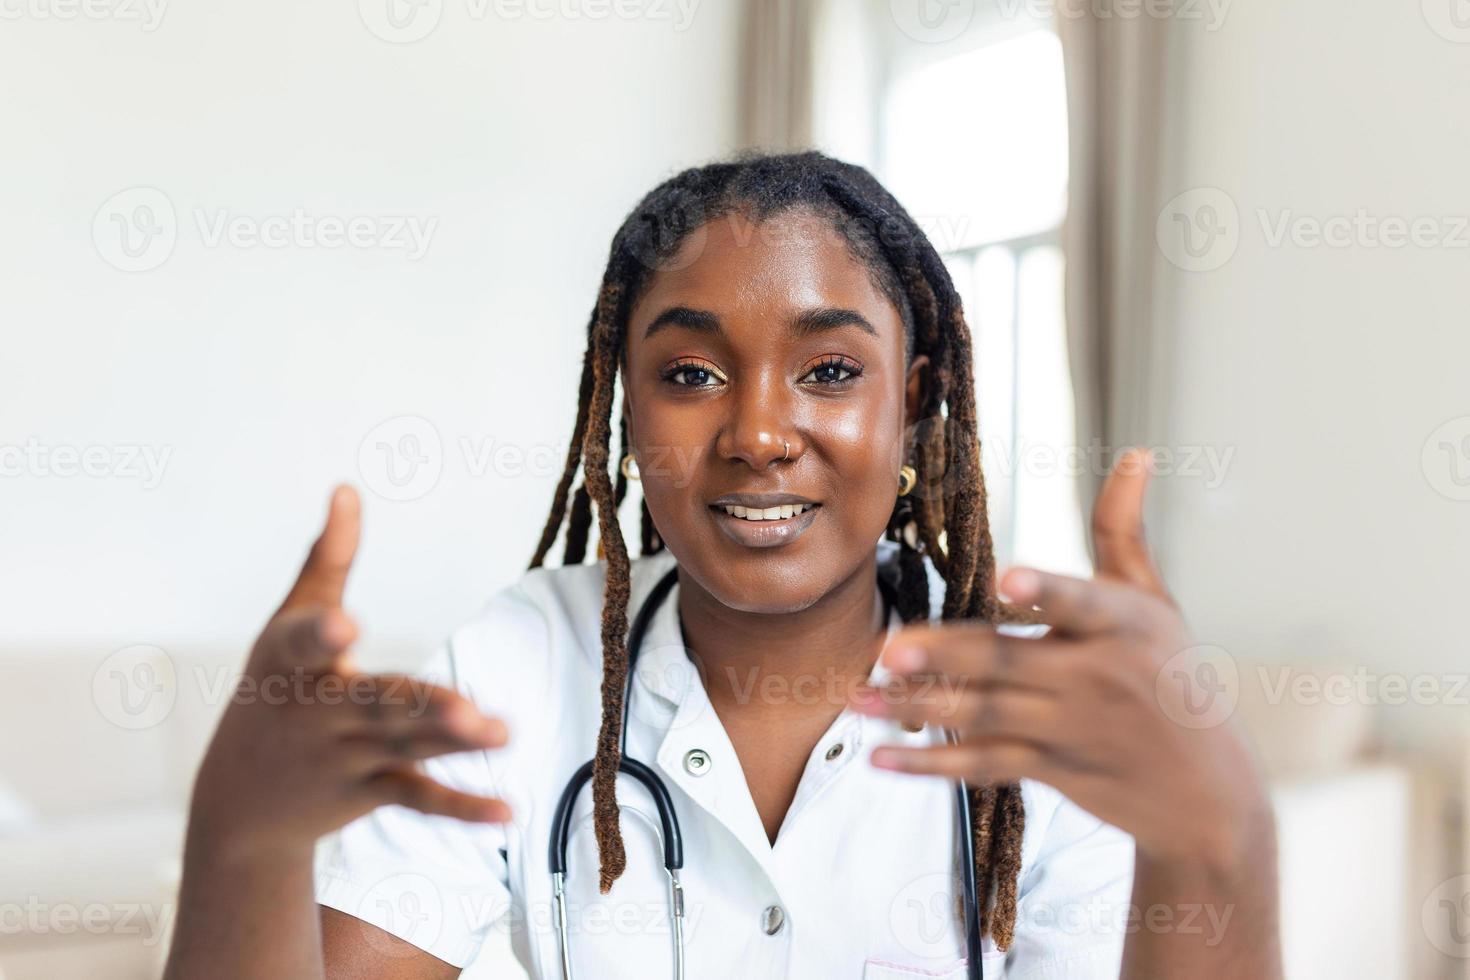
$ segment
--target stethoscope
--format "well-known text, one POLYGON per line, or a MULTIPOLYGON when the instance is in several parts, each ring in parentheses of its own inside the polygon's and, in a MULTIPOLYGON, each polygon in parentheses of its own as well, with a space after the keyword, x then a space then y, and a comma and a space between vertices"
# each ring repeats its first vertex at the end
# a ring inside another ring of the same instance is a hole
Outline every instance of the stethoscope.
MULTIPOLYGON (((673 568, 656 584, 631 624, 628 643, 628 690, 624 698, 619 773, 633 777, 649 791, 657 810, 669 892, 675 980, 685 980, 684 935, 685 901, 680 876, 683 864, 682 834, 672 799, 664 782, 652 769, 627 755, 627 738, 632 681, 642 642, 655 613, 677 581, 677 568, 673 568)), ((563 980, 572 980, 566 889, 567 859, 572 810, 581 791, 592 778, 594 761, 589 760, 576 771, 562 792, 553 817, 549 855, 563 980)), ((967 973, 970 980, 983 980, 983 971, 973 839, 967 829, 972 825, 970 800, 966 785, 962 781, 955 786, 958 848, 957 858, 962 868, 968 955, 967 973)), ((878 575, 885 606, 885 623, 895 602, 891 585, 878 575)))

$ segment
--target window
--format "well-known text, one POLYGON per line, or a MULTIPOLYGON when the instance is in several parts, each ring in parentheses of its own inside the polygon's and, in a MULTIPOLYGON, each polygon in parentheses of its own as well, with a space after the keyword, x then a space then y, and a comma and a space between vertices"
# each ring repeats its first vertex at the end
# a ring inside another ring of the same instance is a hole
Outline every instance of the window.
POLYGON ((1076 444, 1063 308, 1063 263, 1059 234, 1066 205, 1067 142, 1064 82, 1060 42, 1044 23, 1018 24, 1013 18, 986 32, 984 23, 963 50, 933 45, 896 47, 888 61, 877 142, 878 175, 918 221, 945 258, 961 294, 975 339, 977 397, 991 520, 998 561, 1026 563, 1069 574, 1090 574, 1074 471, 1067 451, 1076 444))

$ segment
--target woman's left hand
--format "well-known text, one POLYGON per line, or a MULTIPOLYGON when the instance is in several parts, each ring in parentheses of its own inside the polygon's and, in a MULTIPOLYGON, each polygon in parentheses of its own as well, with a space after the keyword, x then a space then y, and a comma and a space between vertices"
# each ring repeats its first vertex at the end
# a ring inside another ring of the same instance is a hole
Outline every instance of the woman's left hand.
POLYGON ((919 747, 882 746, 873 752, 874 765, 912 773, 936 774, 976 784, 1029 778, 1047 783, 1096 816, 1132 834, 1140 855, 1166 864, 1181 861, 1226 875, 1241 865, 1268 808, 1248 749, 1227 719, 1230 703, 1209 704, 1221 692, 1207 669, 1197 673, 1186 652, 1194 645, 1180 613, 1166 592, 1143 541, 1142 508, 1150 457, 1134 449, 1113 469, 1097 501, 1092 526, 1099 575, 1091 582, 1018 567, 1000 582, 1000 591, 1022 607, 1037 606, 1050 631, 1037 639, 1005 636, 989 625, 961 624, 905 628, 889 642, 883 661, 895 674, 883 689, 863 688, 854 694, 853 709, 866 714, 949 728, 960 738, 956 744, 919 747))

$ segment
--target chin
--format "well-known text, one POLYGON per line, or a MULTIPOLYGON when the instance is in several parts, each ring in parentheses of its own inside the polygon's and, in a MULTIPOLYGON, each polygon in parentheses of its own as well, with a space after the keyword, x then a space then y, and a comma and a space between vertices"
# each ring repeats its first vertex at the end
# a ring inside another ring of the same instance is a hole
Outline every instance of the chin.
POLYGON ((703 541, 688 550, 667 545, 678 560, 682 573, 690 576, 724 606, 743 612, 773 615, 791 614, 805 610, 822 599, 837 582, 832 569, 814 568, 810 559, 804 560, 785 548, 763 549, 740 549, 745 552, 733 554, 718 541, 703 541), (699 556, 691 560, 681 557, 692 553, 699 556))

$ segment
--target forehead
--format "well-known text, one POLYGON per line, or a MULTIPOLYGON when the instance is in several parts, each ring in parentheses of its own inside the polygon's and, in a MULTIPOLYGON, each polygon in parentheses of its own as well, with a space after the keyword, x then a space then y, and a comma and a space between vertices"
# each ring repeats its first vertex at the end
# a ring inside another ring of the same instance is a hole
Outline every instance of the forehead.
MULTIPOLYGON (((902 320, 890 299, 879 289, 868 266, 854 254, 837 228, 827 219, 808 211, 787 211, 758 222, 739 212, 717 217, 692 231, 663 269, 654 273, 630 314, 630 327, 637 327, 671 306, 684 306, 711 311, 724 319, 765 318, 822 307, 853 309, 863 314, 883 336, 902 338, 902 320)), ((640 332, 631 330, 630 346, 640 332)))

